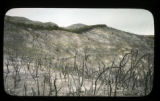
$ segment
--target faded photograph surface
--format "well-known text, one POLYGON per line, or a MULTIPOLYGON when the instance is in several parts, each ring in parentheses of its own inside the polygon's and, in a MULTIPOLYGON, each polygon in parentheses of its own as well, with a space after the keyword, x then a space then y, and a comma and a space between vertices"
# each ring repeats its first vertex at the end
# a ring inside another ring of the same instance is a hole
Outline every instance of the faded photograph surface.
POLYGON ((6 14, 4 20, 4 25, 3 68, 3 75, 4 89, 7 94, 15 96, 96 96, 115 97, 120 96, 124 97, 145 96, 149 94, 152 91, 154 75, 154 27, 153 16, 149 11, 142 9, 97 9, 59 8, 18 8, 14 9, 10 9, 6 14))

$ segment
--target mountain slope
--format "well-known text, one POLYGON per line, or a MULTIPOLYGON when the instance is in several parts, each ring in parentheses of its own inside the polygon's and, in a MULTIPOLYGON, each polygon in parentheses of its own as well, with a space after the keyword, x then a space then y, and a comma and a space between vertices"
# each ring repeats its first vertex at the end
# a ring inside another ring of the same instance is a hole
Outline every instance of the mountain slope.
MULTIPOLYGON (((138 83, 144 81, 144 77, 139 75, 150 75, 148 74, 144 74, 150 71, 152 75, 154 57, 154 36, 144 36, 122 31, 114 28, 109 27, 103 24, 89 26, 81 24, 77 24, 67 27, 69 28, 64 28, 60 27, 56 24, 52 23, 45 23, 34 21, 21 17, 16 17, 6 16, 4 22, 4 48, 3 46, 4 54, 4 60, 5 64, 13 58, 17 59, 24 60, 24 64, 27 63, 26 68, 31 61, 34 69, 39 63, 41 68, 44 67, 44 69, 52 68, 55 71, 62 73, 66 72, 68 73, 68 77, 78 75, 74 78, 79 77, 80 81, 76 82, 84 81, 80 77, 87 79, 87 83, 91 83, 90 79, 91 80, 95 79, 103 71, 107 68, 117 68, 124 67, 119 77, 123 76, 119 80, 121 81, 122 78, 125 78, 127 82, 133 83, 136 79, 138 83), (127 74, 130 69, 132 70, 134 64, 135 68, 131 74, 127 74), (127 81, 129 77, 134 79, 131 81, 127 81), (148 68, 150 67, 152 67, 149 71, 148 68), (42 62, 36 62, 40 60, 42 62), (139 82, 138 80, 143 80, 139 82)), ((109 74, 106 73, 105 75, 113 75, 108 79, 113 79, 113 81, 116 85, 116 81, 114 81, 115 75, 120 72, 115 72, 117 69, 109 71, 109 74)), ((141 88, 145 85, 141 85, 140 84, 141 88)), ((110 76, 103 76, 107 78, 110 76)), ((128 88, 125 92, 129 91, 128 88)), ((142 95, 139 92, 138 95, 142 95)), ((104 79, 103 77, 99 79, 104 79)), ((98 84, 100 85, 100 80, 98 84)), ((96 93, 96 89, 94 93, 96 93)), ((90 92, 90 90, 87 91, 90 92)))
MULTIPOLYGON (((109 54, 121 54, 126 51, 128 51, 132 49, 137 49, 142 52, 145 53, 150 52, 148 53, 153 53, 154 41, 154 40, 147 37, 133 34, 122 31, 112 28, 106 26, 100 27, 98 25, 92 26, 87 31, 85 30, 81 32, 83 34, 78 34, 74 32, 65 30, 58 29, 58 27, 56 24, 50 24, 53 25, 50 30, 46 29, 48 28, 48 24, 39 22, 38 24, 29 20, 24 19, 26 18, 7 17, 5 20, 4 33, 4 44, 12 44, 9 46, 13 46, 15 45, 18 47, 18 44, 26 44, 24 45, 19 46, 19 47, 32 48, 36 48, 42 51, 47 54, 51 54, 55 55, 59 52, 62 56, 69 56, 73 55, 73 51, 74 49, 79 50, 80 54, 86 47, 91 51, 95 53, 101 51, 101 53, 104 53, 109 52, 109 54), (34 26, 40 25, 39 26, 43 25, 44 29, 40 28, 36 29, 33 28, 36 28, 29 25, 28 24, 30 23, 35 24, 34 26), (31 26, 29 27, 17 26, 15 23, 22 23, 25 25, 31 26), (11 39, 14 39, 12 43, 11 39), (55 25, 57 28, 54 28, 55 25), (20 41, 18 42, 14 42, 15 41, 20 41), (6 19, 10 19, 9 21, 6 19), (55 50, 60 50, 58 51, 55 50)), ((82 27, 80 27, 75 29, 81 29, 82 27)), ((77 24, 76 27, 78 26, 77 24)))
POLYGON ((82 28, 87 26, 87 25, 79 23, 71 25, 65 28, 69 29, 77 29, 82 28))

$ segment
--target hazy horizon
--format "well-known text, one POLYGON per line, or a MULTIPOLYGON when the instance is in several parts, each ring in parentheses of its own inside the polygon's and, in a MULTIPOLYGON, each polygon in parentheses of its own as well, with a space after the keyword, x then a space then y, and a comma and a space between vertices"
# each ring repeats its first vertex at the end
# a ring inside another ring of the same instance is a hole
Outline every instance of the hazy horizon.
POLYGON ((15 9, 10 9, 6 14, 6 15, 11 16, 15 16, 24 17, 34 21, 48 22, 52 22, 57 24, 58 26, 65 27, 70 26, 70 25, 79 23, 89 25, 101 24, 105 24, 110 27, 111 27, 128 32, 140 35, 154 35, 154 23, 152 14, 149 11, 141 9, 90 9, 72 8, 13 8, 15 9))

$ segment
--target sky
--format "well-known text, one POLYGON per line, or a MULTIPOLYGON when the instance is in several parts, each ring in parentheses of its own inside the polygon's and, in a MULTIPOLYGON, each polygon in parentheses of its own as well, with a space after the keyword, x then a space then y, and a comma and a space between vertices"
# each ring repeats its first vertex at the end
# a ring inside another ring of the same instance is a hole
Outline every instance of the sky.
POLYGON ((83 8, 15 8, 8 10, 6 13, 6 15, 13 16, 18 16, 25 17, 31 20, 45 22, 52 22, 57 24, 58 26, 65 27, 69 26, 73 24, 80 23, 88 25, 101 24, 105 24, 110 27, 129 32, 136 34, 143 35, 154 35, 154 19, 152 13, 144 9, 110 9, 106 8, 106 9, 95 8, 91 9, 85 8, 81 9, 83 8))

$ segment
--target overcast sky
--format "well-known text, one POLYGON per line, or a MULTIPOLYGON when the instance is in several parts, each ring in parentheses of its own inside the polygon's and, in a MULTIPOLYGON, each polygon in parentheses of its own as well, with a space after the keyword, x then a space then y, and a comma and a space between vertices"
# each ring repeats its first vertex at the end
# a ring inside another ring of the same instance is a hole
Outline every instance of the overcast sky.
POLYGON ((44 22, 52 22, 57 24, 60 26, 64 27, 68 26, 72 24, 81 23, 89 25, 100 24, 105 24, 108 26, 122 30, 129 32, 131 32, 137 34, 150 35, 154 35, 154 23, 152 14, 148 11, 143 9, 89 9, 69 8, 13 8, 15 9, 11 9, 5 14, 7 15, 14 16, 18 16, 25 17, 31 20, 39 21, 44 22))

